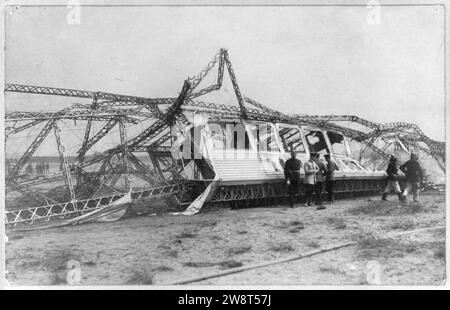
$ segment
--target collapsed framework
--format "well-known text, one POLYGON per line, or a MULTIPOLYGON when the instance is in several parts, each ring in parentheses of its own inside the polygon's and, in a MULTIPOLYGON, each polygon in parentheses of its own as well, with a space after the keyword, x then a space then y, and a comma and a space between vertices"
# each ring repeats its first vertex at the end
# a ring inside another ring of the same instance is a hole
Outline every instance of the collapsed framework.
POLYGON ((433 157, 439 166, 445 172, 445 143, 428 138, 416 125, 404 122, 380 124, 351 115, 289 115, 274 110, 242 94, 226 49, 221 49, 199 74, 185 81, 177 98, 146 98, 90 91, 12 84, 6 84, 5 92, 72 97, 92 100, 89 104, 78 103, 57 112, 10 112, 5 115, 7 141, 19 133, 35 128, 40 128, 26 150, 13 164, 6 177, 6 194, 21 193, 17 203, 6 204, 6 226, 18 229, 38 228, 92 221, 125 209, 129 204, 114 203, 128 195, 131 203, 148 202, 164 199, 178 205, 185 214, 195 214, 204 204, 229 203, 234 205, 271 203, 286 195, 283 168, 290 150, 294 150, 300 159, 305 160, 310 152, 330 153, 339 166, 336 176, 336 192, 375 192, 382 186, 386 174, 381 170, 392 151, 392 147, 433 157), (37 150, 53 130, 61 166, 61 172, 37 177, 25 173, 25 168, 37 150), (61 136, 60 122, 66 120, 85 123, 83 142, 78 146, 76 160, 71 161, 67 156, 61 136), (212 133, 208 126, 214 123, 218 129, 236 123, 244 124, 246 144, 241 148, 234 144, 217 148, 228 131, 212 133), (231 80, 237 102, 236 106, 200 101, 201 96, 221 90, 225 71, 231 80), (200 132, 201 141, 188 140, 201 156, 194 158, 178 158, 173 155, 174 148, 180 140, 190 139, 189 133, 196 130, 200 132), (94 145, 99 144, 117 126, 121 142, 105 151, 88 155, 94 145), (128 139, 127 128, 145 121, 150 123, 142 131, 128 139), (265 136, 252 134, 251 127, 262 123, 267 124, 271 129, 265 136), (217 76, 214 84, 201 88, 200 84, 213 69, 217 70, 217 76), (261 151, 257 145, 268 141, 274 145, 271 152, 261 151), (206 120, 203 124, 195 124, 188 115, 202 115, 206 120), (42 183, 60 191, 42 191, 42 183), (93 133, 94 123, 101 124, 101 128, 93 133), (181 135, 173 135, 173 128, 179 128, 181 135), (149 154, 146 162, 139 153, 149 154), (359 145, 358 154, 354 154, 354 145, 359 145), (235 156, 244 153, 256 156, 235 156))

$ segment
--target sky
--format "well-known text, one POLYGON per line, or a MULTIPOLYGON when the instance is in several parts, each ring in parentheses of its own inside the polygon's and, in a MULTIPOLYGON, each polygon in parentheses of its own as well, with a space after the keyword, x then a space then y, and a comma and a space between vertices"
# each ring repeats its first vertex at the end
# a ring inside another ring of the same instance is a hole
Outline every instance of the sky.
MULTIPOLYGON (((69 24, 66 17, 72 10, 65 7, 19 7, 6 14, 6 83, 15 83, 100 91, 147 97, 177 97, 184 80, 200 71, 221 47, 227 48, 242 93, 270 107, 286 113, 319 114, 352 114, 378 122, 401 121, 415 123, 433 139, 444 140, 445 129, 444 64, 444 11, 442 6, 381 6, 378 24, 369 23, 367 6, 337 7, 312 7, 300 6, 278 7, 263 6, 259 7, 81 7, 79 24, 69 24)), ((58 110, 68 103, 68 98, 6 94, 6 111, 37 111, 58 110)), ((229 98, 217 103, 235 101, 230 85, 226 83, 224 91, 229 98)), ((71 103, 79 101, 71 97, 71 103)))

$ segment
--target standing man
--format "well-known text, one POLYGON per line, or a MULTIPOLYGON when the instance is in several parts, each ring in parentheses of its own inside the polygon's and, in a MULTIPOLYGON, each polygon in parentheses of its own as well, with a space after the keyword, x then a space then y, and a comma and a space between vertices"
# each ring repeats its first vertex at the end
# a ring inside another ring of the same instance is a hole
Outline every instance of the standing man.
POLYGON ((423 180, 423 171, 418 161, 418 156, 412 152, 409 160, 401 166, 400 165, 400 170, 405 174, 406 178, 406 187, 403 192, 402 197, 403 200, 406 200, 407 195, 411 190, 413 193, 413 201, 418 202, 420 184, 423 180))
POLYGON ((36 162, 36 166, 35 169, 38 176, 42 175, 41 174, 41 169, 40 162, 36 162))
POLYGON ((327 171, 325 177, 326 177, 325 184, 326 189, 329 203, 334 203, 334 194, 333 190, 334 184, 334 171, 339 169, 336 163, 331 159, 330 154, 325 154, 325 158, 327 162, 327 171))
POLYGON ((387 175, 387 184, 382 196, 382 201, 387 201, 387 196, 390 192, 392 189, 398 195, 399 201, 403 201, 403 200, 400 188, 398 181, 398 173, 397 162, 398 162, 397 158, 393 155, 392 155, 386 171, 387 175))
POLYGON ((307 207, 307 206, 311 206, 312 195, 314 191, 314 187, 316 183, 316 174, 319 170, 319 168, 315 162, 314 162, 313 158, 316 154, 311 152, 309 160, 305 163, 304 167, 305 175, 304 181, 305 191, 305 195, 306 201, 304 206, 307 207))
POLYGON ((327 173, 327 169, 325 165, 319 158, 319 154, 317 152, 313 158, 313 161, 317 164, 318 168, 319 168, 316 174, 316 183, 314 189, 315 189, 316 201, 317 208, 318 210, 326 208, 323 205, 321 194, 323 189, 324 177, 327 173))
POLYGON ((289 191, 289 203, 290 207, 294 208, 295 206, 296 197, 298 194, 299 183, 300 177, 300 171, 302 164, 300 160, 296 159, 296 154, 292 149, 290 153, 291 158, 286 161, 284 170, 285 176, 289 191))

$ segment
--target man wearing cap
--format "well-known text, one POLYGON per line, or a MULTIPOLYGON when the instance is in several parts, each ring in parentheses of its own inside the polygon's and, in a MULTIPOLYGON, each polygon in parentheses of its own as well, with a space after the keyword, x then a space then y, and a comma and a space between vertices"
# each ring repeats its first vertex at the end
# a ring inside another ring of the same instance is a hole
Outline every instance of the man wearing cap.
POLYGON ((296 159, 296 154, 292 149, 290 153, 292 157, 286 161, 284 170, 286 182, 287 182, 289 193, 289 203, 290 207, 294 208, 296 199, 298 192, 300 176, 300 171, 302 164, 300 160, 296 159))
POLYGON ((398 195, 399 201, 403 201, 403 199, 398 181, 398 172, 397 163, 398 161, 394 154, 390 157, 390 161, 386 170, 387 176, 388 174, 387 180, 387 184, 382 196, 382 201, 387 201, 387 196, 391 191, 392 189, 398 195))
POLYGON ((334 171, 339 169, 339 168, 335 162, 331 159, 330 154, 325 154, 325 159, 327 162, 327 171, 325 177, 326 177, 325 184, 326 189, 329 203, 334 203, 334 194, 333 190, 334 182, 334 171))
POLYGON ((321 194, 322 196, 323 185, 325 180, 325 176, 327 173, 327 169, 325 165, 319 158, 319 154, 315 153, 313 157, 313 160, 319 168, 316 174, 316 184, 314 185, 314 189, 316 197, 316 201, 317 209, 325 209, 325 207, 321 204, 323 204, 321 194))
POLYGON ((409 160, 401 166, 400 165, 400 170, 405 174, 406 178, 406 187, 402 195, 402 199, 405 200, 409 192, 413 191, 413 198, 414 202, 418 202, 420 184, 423 180, 423 171, 418 161, 418 156, 412 152, 409 160))

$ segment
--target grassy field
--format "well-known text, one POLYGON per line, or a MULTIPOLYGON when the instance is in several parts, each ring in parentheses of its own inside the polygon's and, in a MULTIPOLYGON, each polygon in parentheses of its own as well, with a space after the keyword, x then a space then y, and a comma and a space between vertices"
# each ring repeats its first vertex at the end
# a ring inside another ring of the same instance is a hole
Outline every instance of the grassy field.
POLYGON ((283 285, 334 284, 352 285, 367 284, 368 262, 376 260, 381 268, 380 284, 440 285, 445 277, 445 229, 433 230, 395 237, 384 237, 386 233, 392 233, 445 225, 445 203, 443 194, 426 194, 421 197, 421 204, 398 204, 392 195, 389 202, 381 202, 378 197, 339 200, 325 210, 318 211, 313 207, 306 208, 302 206, 294 209, 281 206, 241 209, 236 210, 212 208, 194 216, 164 215, 134 217, 110 223, 98 223, 28 232, 9 232, 6 247, 6 259, 7 279, 13 286, 30 285, 65 285, 67 275, 67 262, 73 260, 79 263, 82 285, 162 285, 210 273, 291 256, 334 244, 350 241, 357 242, 353 246, 299 260, 194 283, 200 285, 283 285))

